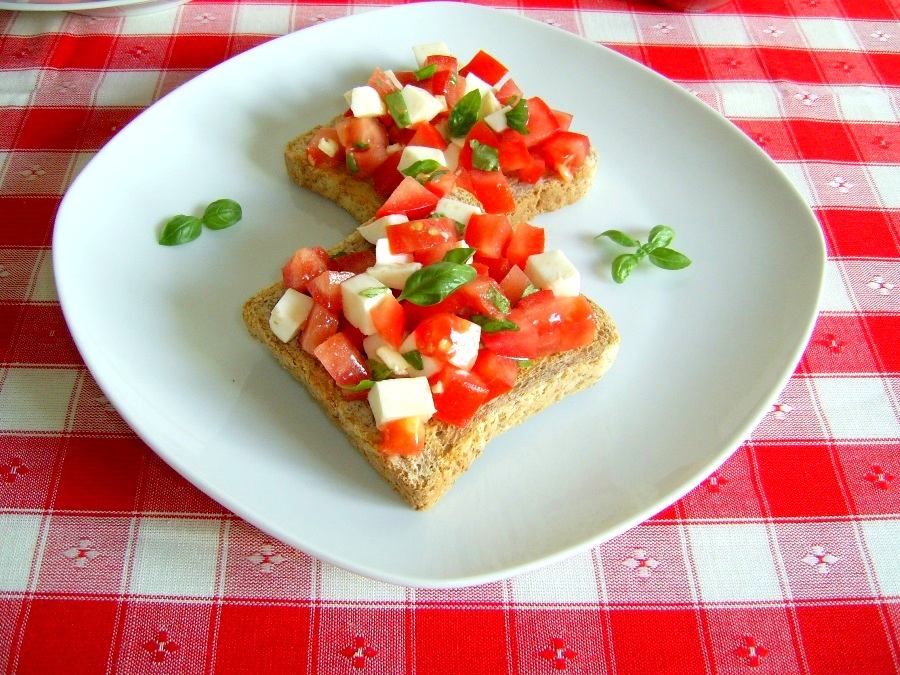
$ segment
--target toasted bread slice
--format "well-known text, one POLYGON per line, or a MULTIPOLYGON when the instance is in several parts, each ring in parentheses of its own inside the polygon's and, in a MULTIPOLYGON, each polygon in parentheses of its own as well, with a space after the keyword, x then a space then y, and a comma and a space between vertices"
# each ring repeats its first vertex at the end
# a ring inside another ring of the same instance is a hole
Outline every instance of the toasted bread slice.
MULTIPOLYGON (((424 450, 416 456, 387 456, 379 450, 380 434, 367 401, 346 401, 342 397, 340 388, 313 356, 302 350, 296 340, 285 344, 271 332, 268 321, 272 309, 285 290, 280 280, 255 294, 243 306, 243 318, 251 335, 269 348, 281 366, 306 387, 328 415, 346 434, 351 442, 385 480, 415 509, 424 510, 434 505, 482 452, 490 439, 520 423, 562 398, 596 383, 612 363, 618 353, 619 337, 616 327, 608 315, 596 304, 591 303, 596 319, 597 331, 593 342, 583 347, 535 360, 531 367, 521 370, 515 388, 484 405, 464 429, 432 418, 427 424, 424 450)), ((370 245, 355 232, 332 251, 354 252, 370 245)))
MULTIPOLYGON (((315 168, 308 162, 306 149, 310 141, 321 126, 317 126, 287 143, 284 155, 288 175, 293 181, 334 202, 346 210, 360 224, 372 219, 387 199, 377 193, 371 180, 359 180, 342 171, 315 168)), ((554 211, 579 200, 587 193, 593 182, 598 163, 598 154, 592 147, 590 153, 571 181, 564 181, 558 178, 544 177, 533 185, 514 178, 508 179, 517 207, 515 212, 509 215, 511 222, 516 223, 531 220, 540 214, 554 211)))

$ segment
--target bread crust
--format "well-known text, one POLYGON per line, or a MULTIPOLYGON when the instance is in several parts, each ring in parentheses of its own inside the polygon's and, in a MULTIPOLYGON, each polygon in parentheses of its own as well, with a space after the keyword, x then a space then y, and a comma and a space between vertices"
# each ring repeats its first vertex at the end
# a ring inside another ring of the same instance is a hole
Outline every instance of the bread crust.
MULTIPOLYGON (((323 125, 318 125, 287 143, 284 154, 287 173, 294 182, 334 202, 346 210, 360 225, 372 218, 387 199, 376 192, 372 180, 362 180, 354 178, 344 171, 315 168, 308 162, 306 149, 312 138, 323 125)), ((517 208, 509 217, 512 223, 530 221, 538 215, 553 211, 576 202, 586 195, 593 182, 598 164, 598 154, 595 148, 591 147, 590 153, 571 181, 545 176, 533 185, 512 177, 508 179, 517 208)), ((334 126, 335 118, 327 126, 334 126)))
MULTIPOLYGON (((251 335, 269 348, 280 365, 308 389, 332 421, 343 430, 353 445, 408 504, 418 510, 428 509, 436 503, 482 452, 490 439, 519 424, 564 397, 595 384, 612 364, 619 349, 619 335, 615 325, 606 312, 590 300, 596 320, 597 330, 593 341, 586 346, 535 360, 532 366, 521 370, 515 388, 482 406, 466 427, 461 428, 435 419, 427 421, 423 452, 414 456, 387 456, 379 450, 380 433, 375 426, 372 413, 367 401, 347 401, 342 398, 340 388, 313 356, 302 350, 296 340, 285 344, 271 332, 268 322, 271 310, 284 292, 283 284, 279 281, 259 291, 243 305, 243 319, 251 335)), ((369 244, 355 232, 331 251, 353 252, 365 248, 369 244)))

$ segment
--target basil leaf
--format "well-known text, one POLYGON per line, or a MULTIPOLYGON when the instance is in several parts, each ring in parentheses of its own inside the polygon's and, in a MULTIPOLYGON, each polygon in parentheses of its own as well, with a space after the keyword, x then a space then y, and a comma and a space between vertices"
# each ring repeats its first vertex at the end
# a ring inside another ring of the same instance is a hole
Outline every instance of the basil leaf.
POLYGON ((650 252, 648 256, 651 263, 660 268, 668 270, 677 270, 685 268, 691 264, 691 260, 686 256, 672 249, 665 247, 661 247, 650 252))
POLYGON ((202 223, 212 230, 217 230, 224 229, 233 225, 242 219, 242 210, 240 205, 232 199, 219 199, 208 205, 202 218, 202 223))
POLYGON ((441 166, 435 159, 423 159, 415 162, 401 171, 402 174, 407 176, 416 177, 421 174, 431 174, 441 168, 441 166))
POLYGON ((202 220, 194 216, 177 215, 166 223, 159 237, 159 244, 167 246, 173 246, 191 242, 200 236, 202 229, 202 220))
POLYGON ((524 298, 528 296, 538 292, 540 290, 533 284, 529 283, 524 290, 520 298, 524 298))
POLYGON ((446 252, 443 258, 443 261, 461 264, 467 264, 472 255, 474 254, 475 250, 474 248, 455 248, 446 252))
POLYGON ((432 77, 435 73, 437 69, 437 65, 433 63, 426 66, 415 72, 415 78, 419 81, 432 77))
POLYGON ((382 286, 378 287, 372 287, 364 289, 358 292, 359 295, 366 298, 374 298, 379 296, 390 290, 388 286, 382 286))
POLYGON ((467 228, 467 224, 459 221, 453 221, 456 223, 457 233, 460 238, 464 237, 467 228))
POLYGON ((532 359, 516 359, 518 365, 520 369, 523 368, 528 368, 533 367, 534 363, 532 359))
POLYGON ((369 148, 369 143, 360 141, 359 142, 355 142, 352 144, 355 149, 364 150, 368 150, 369 148))
POLYGON ((668 246, 674 238, 675 234, 674 230, 670 227, 663 225, 658 225, 652 229, 649 234, 648 244, 652 246, 651 250, 668 246))
POLYGON ((424 370, 424 365, 421 353, 417 350, 412 350, 401 354, 403 357, 415 370, 424 370))
POLYGON ((621 231, 612 229, 613 230, 608 230, 596 236, 595 240, 605 236, 609 238, 616 243, 622 246, 631 247, 636 247, 640 246, 640 242, 632 238, 621 231))
POLYGON ((369 359, 367 362, 369 368, 372 374, 372 379, 375 381, 381 381, 389 378, 393 373, 392 369, 382 362, 374 359, 369 359))
POLYGON ((482 332, 491 333, 503 331, 517 331, 521 330, 519 326, 512 321, 495 319, 479 314, 474 314, 469 317, 469 320, 481 326, 482 332))
POLYGON ((474 168, 485 171, 499 171, 500 169, 498 150, 490 145, 484 144, 474 139, 469 142, 472 149, 472 164, 474 168))
POLYGON ((467 135, 477 120, 481 107, 481 95, 479 90, 475 89, 465 95, 456 103, 451 111, 448 119, 449 131, 451 137, 460 138, 467 135))
POLYGON ((359 171, 359 167, 354 155, 352 152, 346 152, 346 162, 348 169, 351 173, 356 173, 359 171))
POLYGON ((407 300, 412 303, 421 306, 428 306, 437 304, 457 289, 475 278, 476 272, 473 267, 445 261, 441 261, 424 267, 411 274, 397 300, 407 300))
POLYGON ((632 254, 623 254, 614 259, 612 266, 612 277, 616 283, 623 283, 627 278, 639 262, 639 258, 632 254))
POLYGON ((342 385, 342 388, 348 391, 361 391, 365 390, 370 389, 375 385, 375 381, 371 379, 364 379, 355 385, 342 385))
POLYGON ((389 112, 399 128, 408 128, 411 124, 411 120, 405 100, 402 95, 401 91, 393 91, 384 96, 384 100, 387 106, 389 112))
POLYGON ((487 298, 498 310, 505 314, 510 311, 511 307, 509 300, 496 286, 492 285, 488 287, 487 298))
POLYGON ((529 134, 530 130, 526 126, 529 120, 529 113, 526 102, 524 98, 520 98, 514 106, 506 114, 507 125, 516 131, 525 135, 529 134))

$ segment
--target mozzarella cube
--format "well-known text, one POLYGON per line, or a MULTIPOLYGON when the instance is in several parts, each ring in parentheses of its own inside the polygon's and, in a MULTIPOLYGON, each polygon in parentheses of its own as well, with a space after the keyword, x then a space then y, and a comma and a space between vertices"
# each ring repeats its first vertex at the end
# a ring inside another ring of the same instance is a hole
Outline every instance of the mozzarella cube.
POLYGON ((488 94, 493 94, 493 87, 472 73, 469 73, 465 78, 465 95, 476 89, 480 92, 483 101, 488 94))
POLYGON ((553 250, 531 255, 527 260, 524 272, 539 289, 551 289, 556 296, 564 297, 569 296, 576 296, 580 294, 580 275, 575 266, 558 250, 553 250))
POLYGON ((288 288, 273 308, 269 318, 269 326, 273 333, 283 342, 288 342, 295 338, 306 322, 314 302, 310 296, 303 294, 292 288, 288 288))
MULTIPOLYGON (((440 371, 443 366, 441 362, 425 355, 420 354, 422 361, 423 368, 421 370, 416 368, 410 364, 409 371, 410 376, 422 376, 428 378, 440 371)), ((405 338, 398 351, 402 354, 418 350, 415 340, 415 335, 412 333, 405 338)))
POLYGON ((508 123, 506 113, 510 111, 512 107, 504 106, 499 109, 485 116, 483 121, 494 131, 499 133, 508 128, 508 123))
POLYGON ((410 364, 406 360, 401 353, 389 345, 384 345, 376 350, 376 357, 389 368, 395 376, 407 376, 410 368, 410 364))
POLYGON ((503 105, 497 98, 492 88, 486 94, 482 93, 482 103, 479 115, 483 118, 503 108, 503 105))
POLYGON ((371 316, 371 311, 390 291, 384 284, 374 277, 366 273, 360 273, 341 283, 341 291, 344 314, 348 321, 357 328, 365 335, 370 335, 376 332, 371 316))
POLYGON ((433 55, 437 55, 450 56, 451 54, 446 43, 442 41, 426 43, 412 46, 412 49, 418 65, 420 69, 424 67, 427 57, 433 55))
POLYGON ((378 349, 385 346, 390 346, 390 343, 377 333, 371 335, 365 336, 363 340, 363 350, 368 357, 374 359, 378 359, 377 354, 378 349))
POLYGON ((406 146, 403 151, 398 165, 397 170, 401 172, 419 161, 432 160, 436 161, 441 167, 446 167, 446 160, 442 151, 434 148, 423 146, 406 146))
POLYGON ((410 126, 414 126, 422 122, 431 120, 443 110, 444 104, 429 92, 419 87, 408 84, 401 89, 402 96, 407 107, 407 111, 410 119, 410 126))
POLYGON ((454 171, 458 168, 458 163, 461 150, 461 146, 451 142, 443 152, 446 163, 445 165, 449 170, 454 171))
POLYGON ((440 213, 464 225, 468 224, 469 219, 472 214, 479 214, 484 213, 480 207, 472 205, 456 200, 445 197, 440 199, 434 211, 440 213))
POLYGON ((326 137, 322 137, 317 144, 318 149, 330 157, 335 157, 338 152, 340 147, 337 141, 326 137))
POLYGON ((395 254, 391 252, 388 238, 381 238, 376 241, 375 245, 376 265, 384 265, 409 263, 413 261, 412 254, 405 253, 395 254))
POLYGON ((392 289, 398 289, 402 290, 410 276, 423 266, 417 262, 408 262, 409 263, 378 264, 368 269, 367 274, 375 278, 382 284, 392 289))
POLYGON ((408 222, 408 217, 402 214, 390 214, 360 226, 357 229, 363 238, 370 243, 376 244, 379 239, 386 238, 386 227, 390 225, 408 222))
POLYGON ((376 382, 368 392, 368 401, 374 415, 376 427, 381 428, 387 423, 409 417, 422 417, 426 419, 430 418, 436 411, 427 378, 423 377, 389 379, 376 382))
POLYGON ((383 100, 377 90, 370 86, 366 85, 364 86, 356 87, 345 94, 345 98, 355 118, 356 117, 376 117, 386 114, 387 110, 383 100))

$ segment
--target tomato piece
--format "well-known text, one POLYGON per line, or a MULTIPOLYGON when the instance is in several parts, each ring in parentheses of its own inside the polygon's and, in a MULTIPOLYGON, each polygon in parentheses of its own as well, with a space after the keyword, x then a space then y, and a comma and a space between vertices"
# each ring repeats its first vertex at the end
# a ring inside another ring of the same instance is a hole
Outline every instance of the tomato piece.
POLYGON ((465 169, 459 166, 455 172, 456 178, 456 186, 474 195, 475 191, 471 179, 469 172, 465 169))
POLYGON ((468 221, 465 232, 465 240, 472 247, 485 256, 492 258, 499 258, 503 256, 507 245, 512 235, 513 229, 507 216, 503 214, 483 213, 485 214, 473 214, 468 221))
POLYGON ((404 177, 399 171, 398 167, 402 154, 401 152, 394 152, 387 155, 383 162, 376 168, 372 174, 373 184, 376 192, 380 195, 387 197, 399 186, 404 177))
POLYGON ((485 256, 477 251, 473 258, 473 263, 483 267, 487 275, 498 282, 504 278, 512 266, 508 259, 504 257, 494 258, 485 256))
POLYGON ((479 348, 480 326, 453 314, 439 313, 428 317, 417 326, 414 332, 417 349, 424 355, 444 360, 457 368, 469 370, 476 360, 479 348))
POLYGON ((460 151, 457 165, 467 170, 473 169, 472 160, 473 151, 472 146, 472 141, 476 141, 482 144, 491 146, 498 149, 500 144, 497 134, 482 120, 478 120, 471 128, 460 151))
POLYGON ((431 178, 424 183, 424 187, 440 198, 447 196, 455 187, 457 178, 455 173, 448 170, 438 175, 431 178))
POLYGON ((568 131, 570 127, 573 118, 572 114, 554 109, 552 112, 558 123, 561 131, 568 131))
POLYGON ((506 178, 501 171, 484 171, 472 168, 469 172, 475 196, 481 203, 485 211, 489 213, 513 213, 516 209, 516 204, 513 195, 506 178))
POLYGON ((495 58, 481 49, 470 61, 467 65, 460 69, 460 74, 464 77, 470 73, 472 73, 491 86, 496 85, 509 70, 495 58))
POLYGON ((561 131, 545 142, 543 146, 544 153, 550 166, 566 181, 572 180, 574 174, 583 164, 590 150, 590 142, 587 136, 578 133, 566 131, 561 131))
POLYGON ((312 166, 318 168, 336 169, 345 163, 344 150, 340 143, 336 129, 324 127, 317 131, 307 146, 307 159, 312 166), (322 148, 333 148, 333 154, 329 154, 322 148))
POLYGON ((596 333, 596 318, 587 299, 582 295, 571 297, 557 297, 557 305, 562 318, 560 351, 578 348, 589 344, 594 340, 596 333))
POLYGON ((471 372, 480 377, 488 389, 488 395, 485 402, 489 401, 513 389, 517 379, 519 367, 517 361, 508 357, 501 356, 488 349, 482 349, 471 372))
POLYGON ((300 347, 310 354, 314 354, 315 349, 323 342, 338 332, 340 320, 338 316, 321 305, 314 303, 300 337, 300 347))
MULTIPOLYGON (((538 345, 538 336, 536 328, 527 323, 520 326, 520 330, 506 330, 494 332, 482 332, 482 341, 485 347, 496 354, 516 359, 532 359, 537 357, 539 352, 538 345)), ((514 317, 511 313, 507 319, 512 321, 514 317)))
POLYGON ((379 119, 368 117, 350 117, 339 120, 335 126, 341 145, 346 149, 355 148, 361 150, 377 147, 385 148, 388 144, 388 138, 387 131, 383 123, 379 119))
POLYGON ((530 133, 524 136, 526 145, 530 148, 541 143, 559 131, 560 127, 558 121, 554 115, 552 110, 541 98, 533 97, 526 100, 529 116, 526 126, 530 133))
POLYGON ((426 66, 434 64, 437 68, 429 83, 431 93, 436 96, 441 95, 445 96, 448 107, 452 108, 465 93, 465 79, 458 74, 458 62, 455 57, 444 55, 429 55, 424 62, 426 66))
POLYGON ((501 290, 497 282, 486 274, 478 274, 476 278, 460 287, 457 292, 464 298, 466 306, 474 314, 480 314, 495 319, 503 319, 509 310, 508 300, 501 290))
POLYGON ((379 448, 383 453, 391 455, 412 455, 420 453, 424 449, 425 421, 419 416, 412 416, 385 423, 380 429, 382 436, 379 448))
POLYGON ((363 150, 354 148, 348 148, 345 153, 345 163, 350 174, 358 179, 366 179, 372 177, 377 169, 383 164, 389 155, 384 147, 378 146, 373 146, 368 149, 363 150))
POLYGON ((374 266, 376 260, 374 251, 370 249, 340 255, 332 259, 332 266, 339 271, 345 271, 357 274, 364 272, 370 267, 374 266))
POLYGON ((405 86, 409 84, 416 86, 418 86, 418 80, 415 74, 415 71, 404 71, 396 70, 398 71, 393 71, 396 78, 401 85, 401 86, 405 86))
POLYGON ((390 250, 392 254, 410 253, 436 245, 456 242, 459 238, 455 221, 448 217, 436 217, 415 220, 386 226, 386 232, 390 250))
POLYGON ((526 222, 522 222, 517 224, 506 248, 506 256, 513 265, 517 265, 524 270, 528 257, 534 254, 543 253, 545 246, 545 233, 543 228, 537 227, 526 222))
POLYGON ((385 294, 382 300, 372 308, 370 314, 377 333, 395 348, 399 347, 403 340, 406 326, 405 312, 402 306, 392 294, 385 294))
POLYGON ((395 91, 398 91, 396 84, 390 79, 386 73, 379 68, 375 67, 372 74, 368 80, 367 84, 375 89, 382 98, 386 95, 395 91))
POLYGON ((365 359, 362 354, 344 333, 338 332, 323 341, 312 352, 338 385, 342 387, 353 387, 369 377, 369 371, 365 359))
POLYGON ((442 151, 446 149, 448 144, 442 135, 434 125, 428 121, 423 121, 415 127, 415 132, 408 144, 412 146, 431 147, 442 151))
POLYGON ((541 290, 520 300, 510 313, 507 318, 525 330, 532 328, 536 331, 537 341, 537 356, 546 356, 560 351, 562 340, 562 328, 563 320, 557 298, 551 290, 541 290))
POLYGON ((326 271, 332 268, 332 262, 326 250, 321 247, 305 247, 296 251, 287 263, 282 268, 283 283, 286 288, 292 288, 301 292, 305 292, 309 281, 326 271))
POLYGON ((500 102, 504 104, 508 104, 509 100, 514 97, 517 101, 523 97, 523 92, 515 83, 512 78, 508 78, 498 90, 495 95, 500 102))
POLYGON ((448 423, 461 427, 465 427, 487 398, 490 392, 488 388, 478 375, 471 372, 454 368, 445 368, 430 379, 436 411, 434 417, 448 423))
POLYGON ((307 290, 312 297, 314 301, 324 306, 331 311, 336 313, 341 311, 343 307, 342 295, 340 285, 343 281, 355 275, 351 272, 343 271, 326 271, 311 280, 307 284, 307 290))
POLYGON ((457 242, 446 242, 433 245, 427 248, 418 250, 413 252, 413 260, 424 266, 437 262, 442 261, 447 252, 457 247, 457 242))
POLYGON ((546 163, 543 157, 533 152, 531 152, 531 164, 518 170, 517 177, 521 180, 530 184, 535 184, 541 179, 545 172, 546 168, 546 163))
POLYGON ((380 217, 392 214, 404 214, 411 220, 426 217, 434 211, 437 205, 439 198, 421 184, 414 178, 410 176, 405 176, 398 186, 391 194, 383 205, 377 212, 376 217, 380 217))
POLYGON ((501 169, 505 173, 514 172, 530 166, 533 161, 525 141, 525 136, 519 132, 511 128, 507 128, 499 134, 498 158, 500 163, 501 169))
POLYGON ((500 289, 514 306, 520 300, 524 292, 532 283, 530 279, 518 265, 513 265, 500 282, 500 289))
POLYGON ((403 307, 406 319, 406 327, 408 331, 412 332, 429 317, 439 314, 459 314, 465 308, 465 300, 461 294, 456 291, 437 304, 429 306, 423 306, 417 305, 406 300, 399 302, 403 307))

